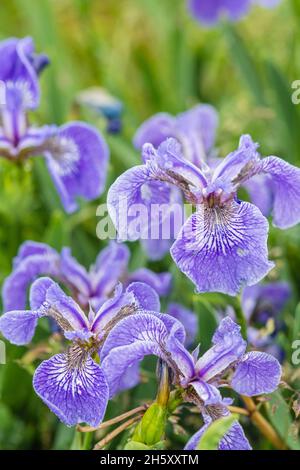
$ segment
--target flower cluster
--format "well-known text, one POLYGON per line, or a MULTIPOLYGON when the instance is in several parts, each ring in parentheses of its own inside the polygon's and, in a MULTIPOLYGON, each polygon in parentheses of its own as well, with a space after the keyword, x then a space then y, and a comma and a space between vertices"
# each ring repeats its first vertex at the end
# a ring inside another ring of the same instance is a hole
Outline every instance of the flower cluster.
MULTIPOLYGON (((119 177, 110 188, 108 194, 108 206, 111 217, 118 231, 129 240, 136 240, 142 235, 137 233, 134 217, 130 212, 130 206, 144 200, 146 204, 156 203, 163 198, 165 204, 166 192, 158 190, 154 193, 145 190, 145 186, 152 184, 173 186, 181 191, 187 202, 194 206, 196 210, 187 220, 179 232, 170 250, 172 257, 182 272, 186 274, 194 283, 199 293, 214 291, 236 296, 241 287, 259 282, 275 265, 268 260, 267 240, 268 234, 268 222, 259 209, 253 204, 239 200, 237 193, 240 186, 256 175, 266 175, 271 181, 273 193, 272 208, 274 225, 283 229, 297 224, 300 220, 300 170, 277 157, 270 156, 262 159, 258 151, 258 145, 252 141, 250 136, 246 135, 241 137, 238 149, 230 154, 214 167, 205 166, 199 167, 187 160, 183 154, 182 147, 176 139, 170 138, 161 143, 157 149, 151 144, 144 144, 142 151, 143 164, 132 168, 119 177), (125 200, 129 209, 127 215, 127 233, 124 235, 124 227, 120 226, 120 208, 125 200), (136 230, 131 230, 132 224, 136 230)), ((141 226, 148 224, 148 220, 144 220, 141 226)), ((171 205, 171 193, 169 189, 169 201, 171 205)))
POLYGON ((37 127, 29 123, 28 113, 38 107, 40 99, 39 80, 39 74, 49 62, 45 55, 36 55, 34 51, 34 45, 31 37, 23 39, 10 39, 0 43, 1 64, 0 69, 0 79, 5 87, 4 105, 0 107, 0 156, 13 161, 23 161, 31 157, 42 155, 45 159, 50 174, 66 211, 71 212, 77 209, 76 197, 80 196, 88 200, 96 199, 103 191, 105 183, 109 156, 109 149, 103 138, 97 130, 83 122, 72 122, 60 127, 49 125, 37 127))
MULTIPOLYGON (((258 284, 275 265, 268 257, 267 243, 269 226, 266 216, 272 214, 274 225, 284 230, 300 222, 300 169, 275 156, 262 158, 250 135, 242 135, 238 148, 223 159, 219 157, 215 144, 218 114, 211 105, 199 105, 177 116, 161 113, 150 118, 137 130, 133 142, 142 155, 142 163, 125 171, 110 187, 107 198, 110 215, 121 240, 141 240, 150 260, 160 260, 169 250, 176 265, 196 286, 196 293, 218 292, 234 296, 243 288, 240 305, 247 328, 242 332, 238 317, 229 307, 217 315, 219 321, 209 349, 200 354, 200 345, 190 352, 188 348, 197 341, 198 324, 196 315, 181 304, 169 301, 173 281, 171 272, 155 272, 145 267, 130 271, 130 250, 125 244, 112 241, 98 255, 93 265, 88 270, 72 256, 70 248, 66 247, 59 252, 45 243, 26 241, 20 247, 10 275, 5 279, 2 291, 4 312, 0 319, 0 333, 14 345, 28 345, 33 340, 39 319, 48 318, 56 325, 61 338, 60 352, 41 362, 34 373, 33 386, 36 393, 67 427, 85 423, 96 428, 104 418, 108 400, 140 383, 140 362, 148 355, 155 356, 166 372, 167 386, 164 415, 170 412, 170 387, 182 403, 196 405, 203 419, 203 426, 186 444, 186 450, 195 449, 209 426, 220 418, 230 416, 234 396, 250 397, 271 393, 278 388, 282 373, 278 358, 281 354, 273 340, 281 324, 278 315, 291 295, 289 286, 283 282, 258 284), (173 202, 179 207, 178 216, 184 216, 179 230, 172 230, 166 240, 163 236, 163 227, 177 216, 172 211, 173 202), (249 192, 252 203, 240 200, 238 190, 243 185, 249 192), (149 210, 154 205, 162 205, 164 210, 155 218, 149 210), (193 208, 189 217, 185 216, 184 201, 193 208), (136 205, 147 208, 138 215, 131 209, 136 205), (161 306, 160 297, 165 297, 166 314, 161 306), (151 238, 152 228, 158 232, 158 238, 151 238), (259 351, 247 350, 247 342, 259 351)), ((71 212, 77 208, 76 197, 93 200, 104 191, 109 153, 108 147, 99 132, 84 123, 74 122, 61 127, 51 126, 36 127, 29 124, 29 111, 37 108, 40 96, 38 76, 48 62, 47 56, 35 54, 32 39, 8 39, 0 44, 0 79, 5 85, 5 103, 0 109, 0 155, 11 161, 22 161, 32 156, 43 156, 66 211, 71 212)), ((206 24, 214 24, 224 12, 232 19, 237 19, 247 12, 253 1, 204 1, 190 0, 191 13, 206 24)), ((251 446, 237 419, 219 441, 218 449, 249 450, 251 446)), ((81 95, 81 101, 90 104, 91 92, 81 95)), ((110 118, 120 117, 120 104, 113 102, 117 108, 110 118)), ((259 1, 270 7, 278 1, 259 1)), ((99 102, 103 105, 103 95, 96 92, 99 102)))

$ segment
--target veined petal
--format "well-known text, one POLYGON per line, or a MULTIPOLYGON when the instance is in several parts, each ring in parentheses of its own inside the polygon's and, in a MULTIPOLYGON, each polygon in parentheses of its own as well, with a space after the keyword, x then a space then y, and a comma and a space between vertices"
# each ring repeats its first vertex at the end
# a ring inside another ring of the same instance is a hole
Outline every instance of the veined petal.
POLYGON ((207 186, 207 180, 202 170, 184 157, 182 147, 177 139, 170 138, 161 143, 156 150, 152 144, 147 143, 143 146, 142 155, 143 161, 148 165, 151 170, 152 174, 164 181, 174 184, 182 190, 186 195, 193 190, 197 192, 202 188, 207 186))
POLYGON ((138 360, 135 364, 133 361, 133 364, 127 368, 124 374, 121 378, 118 387, 115 392, 117 394, 122 392, 123 391, 128 390, 134 387, 139 384, 140 380, 140 364, 138 360))
MULTIPOLYGON (((168 317, 168 315, 160 315, 150 312, 135 314, 120 321, 117 325, 110 333, 101 351, 101 358, 102 364, 109 386, 110 392, 110 396, 113 396, 119 388, 123 376, 128 368, 140 361, 147 355, 156 355, 165 360, 172 368, 175 374, 182 376, 183 374, 178 364, 183 364, 183 350, 180 350, 180 342, 174 337, 171 341, 171 335, 162 319, 168 317), (172 353, 170 350, 172 345, 172 353)), ((190 359, 186 350, 187 363, 190 359)), ((174 322, 172 318, 169 321, 174 322)), ((176 332, 176 325, 174 330, 176 332)))
POLYGON ((101 367, 90 358, 80 351, 71 349, 66 354, 58 354, 47 360, 42 362, 35 372, 33 380, 33 384, 35 391, 50 409, 53 412, 68 426, 73 426, 79 423, 85 423, 95 427, 99 425, 104 416, 108 399, 108 388, 106 380, 101 367))
POLYGON ((219 450, 252 450, 252 449, 248 440, 246 437, 242 427, 238 422, 235 422, 230 429, 225 435, 220 442, 219 446, 219 450))
POLYGON ((141 268, 129 274, 127 279, 127 283, 134 282, 142 282, 147 284, 153 288, 157 292, 159 296, 165 296, 169 294, 172 286, 172 275, 167 272, 160 273, 156 273, 146 268, 141 268))
POLYGON ((75 331, 89 328, 88 320, 84 313, 78 305, 72 298, 67 296, 55 282, 48 278, 40 278, 33 283, 30 294, 31 307, 40 310, 45 315, 53 318, 64 331, 75 331))
POLYGON ((268 223, 257 208, 249 203, 232 201, 224 206, 211 208, 202 206, 187 220, 171 249, 171 254, 174 260, 183 273, 187 275, 195 284, 198 292, 220 292, 235 296, 243 286, 255 284, 260 280, 273 268, 274 264, 268 261, 267 239, 268 233, 268 223))
POLYGON ((216 130, 218 125, 218 116, 216 111, 211 105, 201 105, 196 106, 189 110, 180 114, 175 117, 165 113, 160 113, 155 115, 143 123, 138 130, 134 138, 134 144, 137 148, 142 149, 143 144, 150 143, 156 148, 168 138, 172 137, 178 140, 182 147, 184 157, 191 162, 200 167, 214 146, 216 130))
POLYGON ((160 312, 160 302, 159 297, 157 293, 153 288, 146 284, 141 282, 134 282, 127 287, 126 292, 133 294, 137 304, 139 308, 146 310, 160 312))
POLYGON ((120 321, 117 325, 110 333, 101 351, 101 364, 109 386, 110 396, 114 395, 120 387, 122 379, 128 368, 140 361, 147 355, 157 355, 159 358, 164 356, 162 349, 168 335, 165 325, 157 318, 153 315, 149 314, 136 315, 128 317, 120 321))
POLYGON ((36 327, 39 316, 38 312, 28 311, 12 311, 6 313, 0 317, 0 331, 6 339, 10 341, 13 344, 20 345, 24 345, 29 343, 33 337, 36 327))
POLYGON ((123 291, 123 287, 121 283, 118 283, 114 291, 113 296, 103 303, 99 310, 96 314, 93 320, 91 327, 92 331, 96 333, 102 333, 109 324, 113 327, 119 315, 122 319, 124 315, 131 314, 137 307, 136 299, 133 292, 123 291))
MULTIPOLYGON (((140 239, 152 241, 153 239, 157 242, 173 239, 177 234, 176 225, 172 221, 177 221, 177 215, 182 216, 179 222, 179 229, 183 220, 182 203, 182 199, 179 191, 174 187, 163 181, 159 181, 159 177, 164 177, 164 172, 159 170, 155 162, 154 169, 147 165, 142 165, 134 167, 127 171, 118 178, 109 189, 107 198, 109 214, 117 230, 119 239, 132 241, 140 239)), ((152 257, 154 256, 151 249, 148 254, 152 257)), ((164 254, 163 250, 160 254, 164 254)))
POLYGON ((92 200, 98 197, 103 192, 106 179, 108 161, 109 157, 109 150, 102 136, 92 127, 86 124, 78 122, 73 122, 62 127, 57 130, 57 134, 50 138, 44 146, 44 151, 47 160, 47 164, 66 211, 71 212, 75 211, 77 207, 76 198, 80 196, 88 200, 92 200))
POLYGON ((186 336, 185 345, 188 347, 195 342, 198 331, 198 319, 195 313, 187 309, 180 304, 176 303, 169 303, 167 310, 168 315, 172 316, 178 320, 184 325, 186 332, 186 336))
POLYGON ((197 362, 195 368, 198 376, 204 381, 208 381, 218 376, 224 372, 230 367, 234 365, 236 361, 242 357, 245 351, 247 344, 243 339, 240 332, 240 328, 236 323, 232 321, 230 317, 225 317, 221 322, 213 337, 212 343, 215 345, 207 351, 197 362))
POLYGON ((259 171, 260 157, 257 151, 258 147, 258 144, 254 143, 249 135, 243 135, 240 139, 238 150, 231 153, 221 161, 221 162, 215 169, 213 175, 213 181, 219 180, 226 181, 232 185, 233 189, 237 189, 239 185, 247 180, 259 171))
POLYGON ((273 210, 272 212, 274 225, 283 229, 291 227, 300 222, 300 169, 290 164, 279 158, 271 156, 263 159, 261 163, 261 172, 267 174, 271 177, 273 194, 273 210))
POLYGON ((44 244, 40 244, 33 242, 27 242, 22 245, 17 256, 14 261, 14 271, 5 279, 2 290, 3 303, 5 311, 14 310, 20 310, 25 308, 27 303, 27 292, 30 285, 38 276, 45 275, 59 277, 59 256, 56 251, 44 244))
POLYGON ((266 353, 254 351, 245 355, 239 363, 232 378, 231 385, 234 390, 241 394, 248 396, 270 393, 276 390, 279 384, 282 372, 279 362, 272 356, 266 353))

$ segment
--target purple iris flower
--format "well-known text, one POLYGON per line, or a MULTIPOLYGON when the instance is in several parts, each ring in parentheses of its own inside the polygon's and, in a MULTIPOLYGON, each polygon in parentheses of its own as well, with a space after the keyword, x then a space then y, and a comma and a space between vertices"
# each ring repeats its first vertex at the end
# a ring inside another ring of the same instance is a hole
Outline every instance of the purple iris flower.
MULTIPOLYGON (((158 147, 164 141, 168 138, 175 138, 181 145, 184 157, 205 172, 207 165, 211 168, 215 168, 222 161, 218 156, 218 152, 216 148, 216 133, 219 122, 219 118, 217 110, 211 105, 203 104, 197 105, 187 111, 175 116, 165 113, 159 113, 146 120, 139 128, 134 136, 133 143, 137 149, 142 150, 144 144, 151 143, 154 147, 158 147)), ((243 184, 249 195, 252 203, 257 206, 266 217, 270 215, 273 203, 274 195, 272 184, 272 179, 269 175, 263 174, 254 175, 254 176, 243 184)), ((156 255, 156 257, 165 255, 171 245, 172 241, 168 243, 164 240, 157 242, 152 251, 151 241, 147 240, 144 244, 147 253, 150 258, 156 255), (159 244, 161 250, 156 250, 159 244)))
POLYGON ((214 25, 224 16, 228 17, 231 21, 237 21, 247 14, 253 4, 258 4, 264 7, 269 8, 276 6, 281 0, 188 0, 188 7, 191 13, 195 18, 206 26, 210 26, 214 25))
POLYGON ((13 263, 13 272, 5 279, 2 291, 4 311, 26 309, 27 292, 30 285, 37 277, 46 275, 54 278, 68 288, 72 295, 83 308, 87 308, 90 303, 96 311, 111 296, 118 282, 128 285, 133 282, 139 281, 149 285, 161 296, 165 296, 171 291, 172 275, 166 272, 157 274, 146 268, 141 268, 131 273, 128 270, 130 252, 127 246, 113 241, 100 252, 95 262, 88 271, 71 256, 70 248, 65 248, 59 253, 46 244, 31 241, 27 241, 21 245, 18 254, 13 263))
POLYGON ((186 336, 184 344, 187 347, 193 346, 197 338, 198 328, 198 319, 196 314, 190 310, 184 307, 180 304, 172 302, 168 305, 166 313, 172 317, 177 319, 181 323, 184 325, 186 336))
POLYGON ((289 285, 284 282, 273 282, 275 283, 260 284, 245 288, 242 293, 241 304, 245 316, 248 323, 247 334, 248 332, 248 341, 256 348, 271 353, 279 359, 283 359, 283 352, 279 345, 275 344, 274 340, 277 334, 284 326, 279 316, 291 296, 291 290, 289 285), (268 331, 268 323, 271 322, 270 331, 268 331))
MULTIPOLYGON (((55 321, 71 343, 66 351, 55 355, 49 359, 42 362, 34 373, 33 385, 36 392, 47 405, 66 425, 71 426, 81 422, 85 422, 92 426, 98 426, 104 416, 109 394, 108 384, 102 367, 96 361, 97 356, 100 352, 108 335, 120 320, 130 315, 135 315, 139 312, 138 320, 143 314, 145 310, 153 311, 152 315, 162 316, 167 327, 172 327, 177 321, 169 316, 157 313, 160 308, 158 295, 152 288, 142 283, 133 283, 124 291, 121 284, 117 286, 112 297, 102 304, 101 308, 96 312, 91 307, 88 317, 78 304, 64 293, 58 285, 49 278, 40 278, 33 283, 30 293, 30 310, 15 310, 4 314, 0 319, 0 332, 12 343, 18 345, 28 344, 33 338, 38 319, 44 317, 48 317, 55 321)), ((114 392, 133 386, 138 380, 138 363, 125 372, 119 382, 119 388, 115 388, 114 392)))
MULTIPOLYGON (((278 386, 281 376, 281 368, 279 362, 272 356, 263 352, 246 352, 247 343, 243 339, 240 332, 240 327, 228 317, 222 320, 212 339, 213 346, 199 358, 199 347, 191 355, 183 345, 182 332, 177 322, 171 329, 165 325, 161 318, 150 314, 144 314, 126 318, 120 321, 116 327, 110 333, 101 352, 101 361, 109 386, 110 394, 115 393, 125 371, 138 361, 142 360, 146 355, 156 355, 166 362, 172 372, 172 378, 173 384, 183 390, 183 397, 185 401, 194 403, 198 406, 206 424, 222 416, 229 414, 227 406, 232 403, 231 399, 223 398, 220 391, 221 387, 230 387, 238 393, 248 396, 252 396, 274 392, 278 386)), ((220 449, 251 449, 240 425, 236 422, 221 442, 220 449)), ((196 438, 186 446, 190 449, 196 438)), ((198 442, 200 437, 197 432, 198 442)))
MULTIPOLYGON (((176 186, 183 194, 187 203, 196 209, 183 225, 170 251, 173 258, 178 266, 195 284, 198 292, 216 291, 234 295, 244 286, 257 284, 275 265, 268 260, 267 240, 269 227, 267 220, 256 206, 250 203, 241 201, 237 198, 237 189, 255 175, 266 174, 272 179, 273 193, 273 224, 282 229, 296 225, 300 220, 300 170, 277 157, 267 157, 262 159, 257 150, 258 146, 248 135, 241 137, 238 149, 227 156, 214 168, 205 167, 201 168, 186 160, 182 153, 182 146, 174 139, 168 139, 155 149, 152 144, 144 144, 142 154, 144 164, 133 167, 120 176, 110 188, 108 194, 108 208, 112 221, 123 239, 136 240, 142 237, 149 218, 149 211, 136 211, 145 197, 145 186, 152 182, 165 183, 176 186), (128 213, 123 213, 126 206, 128 213), (142 231, 137 229, 142 226, 142 231)), ((159 191, 151 201, 147 192, 147 208, 151 206, 151 202, 156 202, 159 196, 159 191)))
POLYGON ((33 42, 31 38, 23 39, 10 39, 0 43, 1 64, 0 69, 0 80, 4 83, 5 93, 5 103, 0 108, 0 156, 13 161, 23 161, 32 156, 44 156, 48 169, 56 187, 66 212, 73 212, 77 207, 76 198, 80 196, 88 200, 96 199, 103 191, 105 183, 109 154, 109 150, 104 140, 97 130, 87 124, 79 122, 72 122, 60 127, 54 125, 37 128, 29 123, 28 114, 29 110, 34 110, 39 104, 40 93, 39 89, 38 74, 48 62, 44 55, 35 55, 33 42))
MULTIPOLYGON (((200 167, 209 158, 213 156, 216 133, 218 122, 218 116, 217 112, 213 106, 207 105, 197 105, 189 111, 182 113, 177 116, 173 116, 167 113, 158 113, 144 122, 137 131, 134 137, 133 142, 136 148, 141 150, 145 143, 150 143, 157 147, 169 137, 175 138, 180 142, 185 158, 200 167)), ((141 242, 146 253, 149 259, 156 260, 160 259, 168 252, 178 233, 178 230, 173 230, 169 239, 165 239, 161 236, 154 239, 151 236, 155 228, 160 231, 163 224, 170 215, 165 209, 164 218, 161 213, 158 220, 157 216, 149 217, 147 227, 141 242)), ((177 205, 178 216, 183 219, 182 199, 180 191, 166 183, 155 181, 144 184, 140 202, 145 205, 150 202, 158 204, 165 204, 172 200, 173 206, 177 205)))

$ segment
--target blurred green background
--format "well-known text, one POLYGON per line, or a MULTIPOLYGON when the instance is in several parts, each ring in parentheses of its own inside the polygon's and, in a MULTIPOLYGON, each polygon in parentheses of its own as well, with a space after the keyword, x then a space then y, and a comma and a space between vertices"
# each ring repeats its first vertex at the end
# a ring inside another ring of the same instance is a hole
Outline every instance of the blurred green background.
MULTIPOLYGON (((38 124, 54 123, 60 124, 73 119, 83 119, 97 126, 105 135, 112 150, 107 187, 124 170, 139 162, 139 155, 130 144, 135 130, 144 119, 159 111, 179 113, 199 102, 213 104, 221 114, 217 143, 221 157, 236 148, 240 134, 249 132, 261 145, 262 154, 279 156, 293 164, 300 165, 300 108, 291 103, 292 82, 300 78, 300 0, 284 0, 280 6, 272 10, 254 8, 246 19, 234 25, 222 24, 213 29, 205 29, 188 15, 185 0, 7 0, 1 2, 0 39, 30 35, 34 38, 37 50, 48 54, 52 63, 44 72, 41 79, 42 95, 40 108, 30 118, 38 124), (75 105, 76 94, 92 85, 104 87, 124 103, 123 130, 120 135, 106 135, 104 119, 75 105)), ((106 200, 106 194, 93 203, 82 203, 80 211, 70 216, 65 215, 42 161, 31 159, 22 168, 5 161, 0 161, 0 282, 10 273, 12 260, 22 242, 28 239, 46 242, 58 249, 66 245, 71 246, 74 255, 87 267, 106 243, 96 238, 97 204, 106 200)), ((16 348, 7 344, 7 365, 0 365, 0 449, 70 448, 74 437, 74 429, 68 429, 57 420, 34 394, 31 383, 34 367, 24 348, 16 348)), ((285 378, 293 389, 299 385, 300 372, 290 364, 292 339, 299 338, 300 324, 300 309, 296 310, 300 295, 300 227, 285 231, 271 229, 270 256, 277 261, 277 269, 272 272, 271 279, 288 279, 293 285, 293 298, 283 315, 286 329, 279 338, 286 352, 285 378)), ((175 277, 175 288, 171 298, 193 308, 199 316, 199 337, 204 349, 208 347, 215 322, 213 311, 215 303, 225 305, 228 299, 220 295, 195 296, 192 285, 173 267, 168 257, 159 263, 148 263, 138 244, 132 244, 132 268, 145 264, 157 271, 171 269, 175 277)), ((284 389, 283 395, 274 395, 269 417, 292 448, 300 448, 297 438, 298 424, 289 408, 295 392, 284 389)), ((117 398, 109 407, 107 417, 113 416, 155 396, 156 384, 153 361, 145 362, 144 385, 117 398)), ((183 425, 190 435, 199 426, 200 420, 184 412, 178 422, 170 426, 168 446, 179 449, 187 438, 178 426, 183 425)), ((260 437, 251 424, 246 430, 256 448, 269 448, 269 443, 260 437)), ((39 329, 35 342, 45 341, 49 347, 47 325, 43 324, 39 329)), ((124 436, 112 444, 114 449, 123 442, 124 436)))

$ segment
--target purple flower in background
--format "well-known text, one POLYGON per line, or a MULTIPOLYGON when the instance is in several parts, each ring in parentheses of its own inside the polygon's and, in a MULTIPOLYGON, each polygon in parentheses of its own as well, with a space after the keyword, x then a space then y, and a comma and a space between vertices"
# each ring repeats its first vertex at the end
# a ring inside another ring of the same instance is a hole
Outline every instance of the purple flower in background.
POLYGON ((30 285, 37 277, 46 275, 54 278, 68 288, 79 304, 85 309, 90 303, 96 311, 112 294, 119 281, 126 285, 138 281, 148 284, 161 296, 165 296, 171 291, 172 278, 170 273, 155 273, 145 268, 141 268, 131 273, 128 270, 130 251, 126 245, 112 242, 100 252, 95 262, 88 271, 71 256, 70 248, 65 248, 59 253, 46 244, 26 240, 19 249, 18 254, 13 263, 13 272, 5 279, 2 291, 4 311, 26 309, 27 292, 30 285))
MULTIPOLYGON (((242 338, 239 326, 228 317, 222 320, 212 339, 213 346, 203 355, 198 359, 199 347, 191 355, 183 345, 182 332, 177 323, 168 328, 162 318, 148 313, 123 319, 118 324, 109 334, 101 353, 101 362, 109 386, 110 394, 114 394, 118 390, 119 384, 125 371, 140 361, 147 355, 155 355, 161 358, 172 370, 173 384, 184 390, 183 395, 184 400, 196 404, 199 408, 207 424, 216 419, 229 413, 227 406, 232 403, 231 399, 223 398, 220 391, 221 387, 230 387, 238 393, 248 396, 253 396, 273 392, 278 386, 281 376, 281 367, 277 360, 270 355, 262 352, 246 352, 247 343, 242 338)), ((251 449, 240 425, 236 421, 220 444, 220 449, 251 449)), ((192 448, 191 441, 186 448, 192 448)))
POLYGON ((112 221, 123 239, 138 240, 143 233, 137 230, 138 225, 144 228, 147 224, 149 215, 147 211, 138 213, 134 209, 141 200, 145 185, 153 181, 164 182, 174 185, 184 193, 186 201, 196 209, 184 224, 171 248, 171 255, 178 266, 195 284, 198 292, 216 291, 234 295, 244 286, 256 284, 273 268, 274 264, 268 260, 267 240, 268 234, 268 221, 255 205, 237 199, 237 191, 239 187, 254 176, 260 174, 268 174, 272 181, 274 195, 273 202, 273 224, 283 229, 297 224, 300 220, 300 170, 277 157, 267 157, 262 159, 257 151, 258 145, 253 142, 249 136, 242 136, 238 149, 227 156, 213 169, 200 169, 183 157, 181 147, 175 139, 168 139, 159 146, 157 150, 150 144, 144 144, 142 154, 144 164, 132 168, 119 177, 108 191, 108 207, 112 221), (128 209, 124 218, 124 205, 128 209))
POLYGON ((217 129, 219 121, 218 114, 214 107, 210 105, 197 105, 191 109, 174 117, 166 113, 158 113, 147 120, 140 126, 135 135, 133 141, 136 148, 142 150, 144 144, 151 143, 154 147, 158 147, 162 143, 168 138, 174 138, 181 144, 183 154, 188 161, 201 168, 208 158, 213 155, 217 129))
POLYGON ((185 346, 188 347, 192 346, 195 343, 198 331, 198 319, 195 313, 179 304, 172 301, 168 306, 166 313, 172 317, 177 319, 181 323, 184 325, 185 331, 186 333, 185 346))
POLYGON ((1 64, 0 69, 0 79, 5 85, 5 104, 0 107, 1 126, 0 131, 0 156, 12 161, 25 160, 30 157, 42 155, 45 159, 49 171, 66 211, 73 212, 77 207, 76 198, 80 196, 88 200, 95 199, 103 192, 106 178, 109 150, 104 140, 97 130, 87 124, 79 122, 73 122, 60 127, 54 125, 37 128, 29 123, 28 116, 28 111, 36 108, 39 104, 39 91, 38 74, 47 63, 47 58, 42 55, 35 55, 33 42, 31 38, 23 39, 10 39, 0 43, 1 64))
MULTIPOLYGON (((109 333, 121 319, 147 309, 154 312, 159 318, 160 314, 156 313, 160 308, 158 295, 153 289, 142 283, 133 283, 124 291, 121 284, 117 286, 112 297, 103 304, 96 314, 92 307, 87 317, 79 305, 70 297, 66 296, 57 284, 48 278, 40 278, 32 285, 30 293, 30 310, 12 311, 4 314, 0 319, 0 331, 11 343, 19 345, 29 344, 34 335, 35 330, 39 318, 48 317, 55 321, 71 344, 66 351, 55 355, 49 359, 42 362, 34 373, 33 385, 36 392, 47 405, 66 425, 71 426, 81 422, 85 422, 92 426, 98 426, 104 416, 109 394, 108 384, 102 367, 95 361, 109 333)), ((118 391, 136 384, 138 377, 138 368, 129 368, 120 379, 118 391)), ((165 314, 165 322, 173 325, 177 321, 165 314)))
POLYGON ((283 327, 282 321, 280 320, 279 316, 291 296, 291 290, 289 285, 284 282, 274 282, 276 283, 260 284, 245 288, 242 293, 241 302, 243 311, 248 324, 247 332, 248 334, 248 341, 256 348, 271 353, 279 359, 282 359, 283 351, 274 341, 277 334, 283 327))
POLYGON ((237 21, 247 14, 254 3, 268 8, 276 6, 281 0, 188 0, 188 7, 191 13, 195 18, 197 20, 207 26, 215 25, 223 16, 227 17, 232 21, 237 21))

